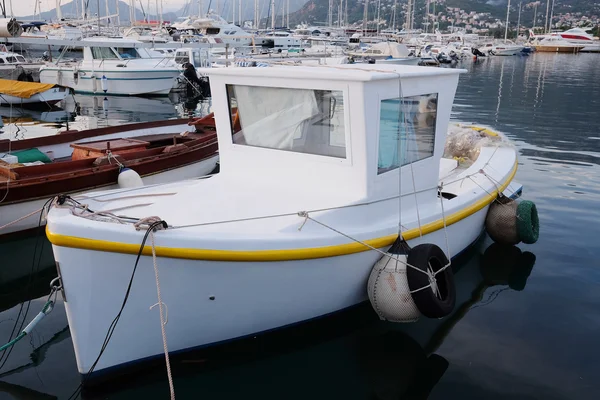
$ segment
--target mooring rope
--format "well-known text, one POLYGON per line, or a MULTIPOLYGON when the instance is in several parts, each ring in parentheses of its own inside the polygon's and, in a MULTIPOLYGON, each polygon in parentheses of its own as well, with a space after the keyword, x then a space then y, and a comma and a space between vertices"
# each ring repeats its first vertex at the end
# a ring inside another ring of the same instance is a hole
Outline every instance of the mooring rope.
MULTIPOLYGON (((151 309, 158 304, 160 316, 161 332, 165 357, 168 381, 170 390, 170 396, 171 400, 175 400, 175 394, 170 362, 167 343, 167 339, 165 327, 168 321, 168 316, 163 313, 163 305, 166 309, 166 304, 162 300, 159 276, 155 246, 154 229, 153 229, 150 234, 152 250, 153 264, 154 268, 158 303, 150 307, 151 309)), ((149 217, 155 222, 157 217, 149 217)), ((161 226, 158 224, 157 228, 161 226)), ((145 222, 143 223, 148 223, 149 221, 145 222)), ((158 221, 160 221, 159 217, 158 221)))

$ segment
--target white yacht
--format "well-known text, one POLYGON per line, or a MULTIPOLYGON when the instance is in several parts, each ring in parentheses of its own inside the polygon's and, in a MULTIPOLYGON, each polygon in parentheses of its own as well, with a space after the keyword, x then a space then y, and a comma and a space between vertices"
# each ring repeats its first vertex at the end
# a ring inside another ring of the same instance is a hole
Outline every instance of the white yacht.
POLYGON ((45 83, 53 83, 73 88, 75 92, 84 93, 104 93, 108 95, 168 95, 181 71, 171 58, 157 59, 144 48, 136 48, 134 44, 142 42, 127 39, 94 37, 83 41, 89 41, 89 46, 85 46, 83 50, 83 60, 67 61, 59 61, 55 63, 49 63, 40 69, 40 82, 45 83))

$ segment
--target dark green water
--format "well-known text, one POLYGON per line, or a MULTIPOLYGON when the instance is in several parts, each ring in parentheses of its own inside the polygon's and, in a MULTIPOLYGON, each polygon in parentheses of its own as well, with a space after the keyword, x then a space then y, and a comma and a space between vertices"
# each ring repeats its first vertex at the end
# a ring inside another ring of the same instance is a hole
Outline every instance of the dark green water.
MULTIPOLYGON (((538 54, 528 57, 493 58, 474 65, 469 61, 463 65, 470 73, 461 76, 452 118, 489 125, 508 134, 520 149, 520 164, 516 179, 525 185, 524 197, 537 203, 542 227, 539 243, 508 252, 497 248, 486 238, 454 265, 458 301, 455 313, 442 320, 422 320, 412 325, 380 323, 368 306, 336 317, 280 333, 236 343, 218 351, 187 355, 173 360, 176 396, 180 399, 434 399, 597 399, 600 392, 600 347, 597 343, 600 335, 600 191, 600 54, 561 55, 538 54)), ((64 310, 60 303, 33 334, 0 359, 0 398, 28 399, 67 398, 80 383, 64 310)), ((0 278, 0 342, 7 340, 18 316, 21 321, 28 304, 20 301, 31 299, 27 322, 41 309, 52 273, 52 261, 46 249, 38 272, 33 279, 24 278, 34 265, 35 238, 0 245, 2 260, 0 278)), ((82 397, 91 399, 168 398, 168 386, 163 365, 140 373, 109 381, 97 389, 85 391, 82 397)))

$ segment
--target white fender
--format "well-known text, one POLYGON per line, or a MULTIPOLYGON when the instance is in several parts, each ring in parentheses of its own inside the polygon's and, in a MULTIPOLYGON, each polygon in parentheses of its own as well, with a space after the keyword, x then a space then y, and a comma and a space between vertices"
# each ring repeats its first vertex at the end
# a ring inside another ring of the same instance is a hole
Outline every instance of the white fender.
POLYGON ((118 178, 118 184, 120 188, 130 188, 141 187, 144 185, 142 180, 139 174, 133 170, 128 168, 123 168, 120 172, 118 178))

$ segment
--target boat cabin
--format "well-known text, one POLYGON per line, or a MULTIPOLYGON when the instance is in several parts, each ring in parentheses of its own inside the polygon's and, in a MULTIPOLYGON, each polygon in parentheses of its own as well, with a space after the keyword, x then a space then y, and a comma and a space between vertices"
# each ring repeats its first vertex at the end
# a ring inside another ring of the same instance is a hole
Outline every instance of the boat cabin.
POLYGON ((10 52, 8 50, 4 44, 0 44, 0 64, 24 64, 28 61, 21 55, 16 53, 10 52))
POLYGON ((260 176, 277 190, 305 188, 314 194, 315 188, 325 195, 343 196, 352 201, 384 198, 398 195, 399 182, 402 181, 402 193, 418 192, 420 196, 437 192, 441 158, 443 153, 450 115, 459 75, 464 70, 386 65, 341 65, 333 67, 308 67, 232 68, 203 70, 210 78, 223 178, 255 180, 260 176))

